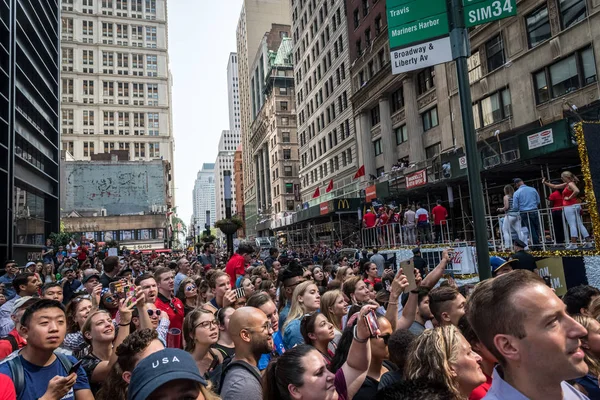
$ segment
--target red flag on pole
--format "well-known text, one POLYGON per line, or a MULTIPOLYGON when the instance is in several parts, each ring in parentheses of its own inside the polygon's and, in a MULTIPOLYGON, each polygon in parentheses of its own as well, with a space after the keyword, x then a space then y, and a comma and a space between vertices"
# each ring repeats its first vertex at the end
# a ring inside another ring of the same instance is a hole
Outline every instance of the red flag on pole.
POLYGON ((316 190, 313 195, 312 198, 316 198, 320 196, 320 190, 318 186, 316 189, 316 190))
POLYGON ((333 179, 331 179, 326 189, 326 193, 327 193, 333 190, 333 184, 334 186, 333 179))
POLYGON ((353 179, 357 179, 365 175, 365 169, 364 165, 362 165, 355 174, 353 179))

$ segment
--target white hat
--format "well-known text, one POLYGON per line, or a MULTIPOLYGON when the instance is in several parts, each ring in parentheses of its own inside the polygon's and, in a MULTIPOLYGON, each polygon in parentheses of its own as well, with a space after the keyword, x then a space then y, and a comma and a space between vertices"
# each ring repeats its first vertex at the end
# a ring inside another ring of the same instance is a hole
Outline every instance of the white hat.
POLYGON ((21 297, 14 302, 13 307, 12 314, 14 315, 20 307, 21 307, 29 300, 33 298, 32 296, 23 296, 25 297, 21 297))

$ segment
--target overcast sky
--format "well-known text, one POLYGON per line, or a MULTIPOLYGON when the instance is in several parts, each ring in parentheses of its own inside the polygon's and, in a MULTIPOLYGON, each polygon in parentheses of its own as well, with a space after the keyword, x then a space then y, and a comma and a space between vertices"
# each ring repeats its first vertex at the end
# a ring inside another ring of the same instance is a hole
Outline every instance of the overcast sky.
POLYGON ((236 51, 236 28, 241 9, 242 0, 230 0, 210 1, 210 7, 206 7, 209 0, 169 0, 168 7, 170 69, 173 76, 172 103, 173 125, 175 141, 174 164, 175 172, 176 202, 179 217, 188 225, 193 211, 192 200, 192 192, 196 175, 203 163, 214 163, 216 158, 220 131, 229 129, 227 86, 227 65, 229 53, 236 51))

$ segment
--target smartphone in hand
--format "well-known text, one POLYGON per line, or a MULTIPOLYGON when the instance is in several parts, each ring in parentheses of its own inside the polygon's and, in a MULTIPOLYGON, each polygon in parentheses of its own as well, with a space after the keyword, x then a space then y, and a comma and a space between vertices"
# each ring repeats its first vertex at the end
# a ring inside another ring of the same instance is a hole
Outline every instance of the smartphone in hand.
POLYGON ((415 269, 413 259, 409 259, 401 262, 401 266, 403 273, 407 278, 409 283, 408 287, 406 287, 405 292, 406 293, 417 289, 417 287, 414 269, 415 269))
POLYGON ((378 322, 377 323, 377 318, 374 312, 375 311, 370 311, 369 313, 364 316, 371 337, 376 337, 378 336, 380 332, 378 322))
POLYGON ((84 360, 79 360, 72 366, 68 373, 68 375, 70 375, 77 372, 83 361, 84 360))

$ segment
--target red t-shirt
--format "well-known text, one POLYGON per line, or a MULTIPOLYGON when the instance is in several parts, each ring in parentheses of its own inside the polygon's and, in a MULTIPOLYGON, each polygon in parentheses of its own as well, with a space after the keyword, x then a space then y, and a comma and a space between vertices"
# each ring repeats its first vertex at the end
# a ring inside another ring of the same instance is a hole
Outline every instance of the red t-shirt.
POLYGON ((16 392, 15 387, 10 377, 4 374, 0 374, 0 400, 12 400, 16 399, 16 392))
POLYGON ((87 258, 88 254, 88 247, 84 245, 81 245, 78 250, 79 250, 78 252, 77 259, 80 260, 84 260, 87 258))
POLYGON ((552 201, 552 211, 560 211, 562 206, 563 206, 563 197, 560 191, 556 190, 551 193, 551 194, 548 198, 548 200, 552 201))
MULTIPOLYGON (((12 345, 9 340, 0 340, 0 360, 5 358, 13 352, 12 345)), ((18 333, 16 329, 14 329, 7 334, 15 338, 15 339, 19 349, 23 348, 27 343, 26 339, 22 338, 18 333)))
POLYGON ((363 217, 363 221, 364 221, 367 228, 370 228, 375 226, 376 221, 376 217, 374 213, 370 212, 368 213, 366 213, 363 217))
POLYGON ((480 400, 484 398, 488 392, 491 387, 492 383, 492 379, 491 377, 486 375, 487 381, 476 388, 472 391, 469 397, 469 400, 480 400))
POLYGON ((441 205, 437 205, 432 209, 432 213, 434 218, 434 225, 439 225, 443 222, 442 221, 446 219, 448 214, 447 215, 447 210, 441 205))
POLYGON ((380 225, 384 225, 388 223, 389 216, 385 213, 383 213, 379 216, 380 224, 380 225))
POLYGON ((245 271, 245 261, 244 256, 236 253, 231 258, 226 265, 225 271, 230 277, 231 287, 235 289, 236 275, 244 275, 245 271))
POLYGON ((155 302, 155 306, 162 311, 167 313, 170 321, 169 331, 167 335, 167 347, 176 348, 182 348, 182 336, 183 334, 182 329, 185 315, 184 306, 180 299, 173 296, 170 300, 159 293, 155 302))

